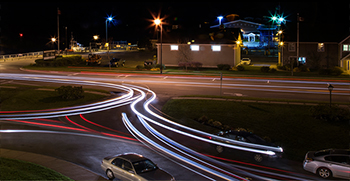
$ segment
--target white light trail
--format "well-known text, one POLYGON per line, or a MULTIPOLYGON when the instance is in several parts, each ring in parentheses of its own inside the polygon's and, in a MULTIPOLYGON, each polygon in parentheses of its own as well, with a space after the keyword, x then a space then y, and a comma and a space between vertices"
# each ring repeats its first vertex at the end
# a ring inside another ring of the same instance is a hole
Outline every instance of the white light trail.
MULTIPOLYGON (((144 109, 150 114, 155 117, 171 124, 182 128, 190 131, 196 133, 207 136, 208 137, 213 137, 219 140, 234 142, 236 144, 241 146, 236 146, 231 144, 227 144, 222 142, 212 140, 194 135, 166 126, 147 117, 143 115, 136 110, 135 106, 138 100, 137 100, 132 104, 131 105, 131 109, 138 115, 146 120, 171 131, 202 141, 235 149, 252 152, 269 155, 274 156, 276 151, 277 152, 283 152, 283 149, 279 147, 274 147, 255 144, 242 142, 229 139, 214 135, 204 132, 191 128, 182 125, 174 122, 156 114, 149 109, 149 104, 155 100, 156 96, 156 94, 152 91, 148 89, 146 89, 148 91, 152 93, 152 97, 146 101, 144 105, 144 109), (252 148, 256 148, 256 149, 252 149, 252 148), (260 150, 256 150, 258 149, 262 149, 260 150)), ((140 89, 145 89, 141 87, 129 85, 131 87, 136 87, 140 89)))
POLYGON ((186 163, 203 170, 204 171, 205 171, 226 180, 239 180, 237 179, 243 180, 247 180, 238 176, 237 177, 232 174, 235 177, 230 177, 226 175, 216 171, 208 167, 203 166, 195 162, 176 153, 156 143, 140 132, 134 127, 127 117, 125 113, 123 113, 123 121, 126 127, 128 128, 129 132, 133 134, 135 136, 133 137, 138 137, 142 138, 142 140, 147 142, 147 143, 164 152, 186 163))

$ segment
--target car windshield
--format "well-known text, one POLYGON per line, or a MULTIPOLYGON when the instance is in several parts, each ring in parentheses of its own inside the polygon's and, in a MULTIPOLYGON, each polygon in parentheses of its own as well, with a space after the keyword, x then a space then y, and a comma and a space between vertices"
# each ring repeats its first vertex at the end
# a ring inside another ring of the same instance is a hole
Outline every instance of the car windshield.
POLYGON ((134 162, 133 165, 137 174, 139 174, 151 171, 158 169, 158 168, 152 161, 148 160, 141 160, 143 161, 134 162))

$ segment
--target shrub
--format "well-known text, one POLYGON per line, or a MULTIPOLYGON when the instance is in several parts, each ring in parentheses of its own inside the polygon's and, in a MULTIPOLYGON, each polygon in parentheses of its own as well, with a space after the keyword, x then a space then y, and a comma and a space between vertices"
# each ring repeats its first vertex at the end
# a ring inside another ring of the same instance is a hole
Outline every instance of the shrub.
POLYGON ((283 65, 279 65, 278 64, 277 69, 282 70, 287 70, 286 66, 285 65, 281 66, 283 65))
POLYGON ((338 76, 342 74, 343 72, 342 68, 336 66, 332 68, 331 71, 331 75, 338 76))
POLYGON ((334 105, 331 106, 327 104, 319 104, 321 105, 313 106, 310 110, 310 111, 313 117, 317 119, 322 120, 329 122, 344 122, 350 120, 350 111, 339 107, 340 106, 334 105))
POLYGON ((137 65, 136 68, 137 70, 141 70, 145 67, 142 65, 137 65))
POLYGON ((331 69, 320 69, 319 71, 319 75, 330 75, 331 73, 331 69))
POLYGON ((245 70, 244 66, 240 65, 239 65, 236 67, 238 71, 244 71, 245 70))
POLYGON ((179 67, 187 70, 187 68, 191 66, 192 65, 188 62, 179 62, 178 65, 179 67))
POLYGON ((78 87, 66 86, 62 86, 54 90, 57 91, 59 95, 62 99, 79 99, 84 97, 84 91, 82 87, 83 86, 78 87))
POLYGON ((39 59, 35 60, 36 64, 36 66, 43 67, 57 67, 68 66, 72 66, 84 64, 84 60, 83 60, 81 55, 75 55, 77 56, 72 56, 64 57, 60 56, 55 59, 51 59, 47 60, 39 59))
POLYGON ((270 71, 272 73, 273 73, 277 71, 275 68, 271 68, 270 71))
POLYGON ((270 71, 270 67, 264 66, 265 67, 261 67, 260 71, 261 69, 261 72, 268 73, 270 71))
POLYGON ((218 64, 217 66, 219 70, 230 70, 231 69, 231 65, 227 64, 218 64))
POLYGON ((217 128, 222 129, 222 123, 218 121, 214 121, 212 124, 212 126, 217 128))
POLYGON ((208 121, 208 117, 204 115, 198 119, 198 123, 199 122, 203 124, 207 122, 208 121))
POLYGON ((191 62, 191 67, 197 69, 195 70, 199 70, 199 67, 200 69, 203 65, 203 63, 199 62, 191 62))
MULTIPOLYGON (((160 69, 161 67, 161 65, 160 64, 156 64, 154 68, 160 69)), ((162 69, 165 70, 166 68, 164 64, 162 64, 162 69)))

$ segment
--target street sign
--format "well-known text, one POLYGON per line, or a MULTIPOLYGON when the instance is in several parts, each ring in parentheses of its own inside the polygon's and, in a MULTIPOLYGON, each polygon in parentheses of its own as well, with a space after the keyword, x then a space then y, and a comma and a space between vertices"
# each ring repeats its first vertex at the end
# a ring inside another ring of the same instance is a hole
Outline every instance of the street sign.
POLYGON ((43 51, 43 60, 55 59, 56 57, 56 50, 46 50, 48 51, 43 51))

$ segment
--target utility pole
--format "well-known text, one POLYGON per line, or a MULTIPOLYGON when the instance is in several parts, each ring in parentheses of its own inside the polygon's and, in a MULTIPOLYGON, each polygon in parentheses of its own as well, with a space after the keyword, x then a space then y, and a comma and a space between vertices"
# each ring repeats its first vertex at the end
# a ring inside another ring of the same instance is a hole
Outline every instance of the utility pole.
POLYGON ((299 51, 300 47, 299 36, 299 29, 301 28, 299 26, 300 22, 299 24, 300 20, 299 13, 297 13, 297 64, 299 67, 299 51))
POLYGON ((60 39, 59 24, 59 16, 61 13, 58 7, 57 10, 57 30, 58 38, 57 36, 58 44, 58 55, 60 55, 60 39))

